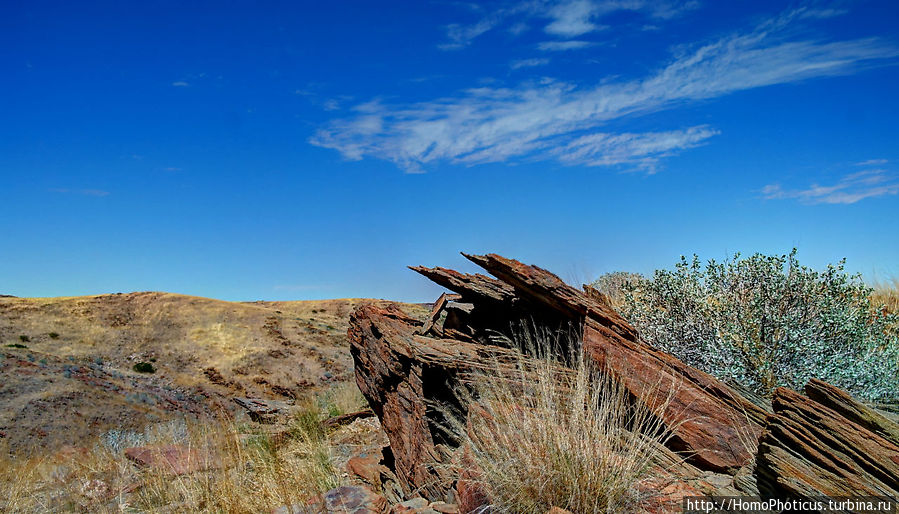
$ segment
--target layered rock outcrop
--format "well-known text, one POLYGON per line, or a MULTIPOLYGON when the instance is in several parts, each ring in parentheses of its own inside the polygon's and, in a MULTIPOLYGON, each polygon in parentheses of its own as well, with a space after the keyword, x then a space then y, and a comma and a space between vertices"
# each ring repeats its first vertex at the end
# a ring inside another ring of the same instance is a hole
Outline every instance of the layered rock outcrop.
POLYGON ((635 400, 647 402, 671 431, 667 450, 673 460, 685 460, 675 467, 689 490, 703 494, 757 494, 787 495, 844 494, 896 494, 899 462, 895 437, 899 430, 894 423, 823 382, 812 382, 805 395, 779 389, 771 412, 710 375, 693 368, 641 340, 636 330, 594 290, 572 288, 547 270, 493 254, 464 256, 493 275, 467 274, 444 268, 414 267, 410 268, 453 292, 441 296, 425 322, 414 319, 395 307, 362 306, 353 313, 348 331, 358 385, 379 418, 390 442, 393 468, 407 494, 420 494, 432 500, 445 499, 456 484, 447 464, 456 450, 454 441, 444 433, 444 410, 434 409, 434 404, 448 404, 464 416, 468 409, 454 392, 481 370, 513 365, 520 350, 509 345, 510 327, 526 325, 576 332, 581 351, 600 368, 614 375, 635 400), (826 486, 837 481, 850 484, 840 489, 826 486))

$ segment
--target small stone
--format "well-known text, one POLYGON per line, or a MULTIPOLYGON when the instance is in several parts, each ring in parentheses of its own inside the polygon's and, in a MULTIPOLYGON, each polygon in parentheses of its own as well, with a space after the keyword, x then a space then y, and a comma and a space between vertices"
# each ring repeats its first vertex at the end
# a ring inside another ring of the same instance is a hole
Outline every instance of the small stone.
POLYGON ((158 446, 146 446, 129 448, 125 450, 125 456, 139 467, 154 469, 168 474, 179 475, 212 469, 218 469, 222 467, 221 461, 217 458, 193 448, 189 448, 181 445, 160 445, 158 446))
POLYGON ((85 497, 92 500, 98 500, 106 497, 109 493, 110 489, 108 484, 102 480, 94 479, 95 480, 90 480, 83 483, 80 489, 80 494, 85 497))
POLYGON ((372 485, 377 485, 381 482, 380 477, 382 469, 386 469, 381 463, 381 457, 380 453, 366 453, 350 458, 346 465, 347 472, 357 476, 372 485))
POLYGON ((320 498, 316 498, 305 504, 296 504, 289 506, 283 506, 273 510, 271 514, 319 514, 325 512, 337 512, 347 514, 387 514, 389 509, 387 500, 382 496, 375 493, 365 486, 342 486, 324 493, 320 498))
POLYGON ((444 514, 459 514, 459 510, 458 505, 444 502, 435 502, 430 505, 430 508, 439 513, 444 514))
POLYGON ((412 499, 404 501, 394 506, 392 510, 392 514, 418 514, 429 508, 429 503, 425 498, 417 497, 412 499))

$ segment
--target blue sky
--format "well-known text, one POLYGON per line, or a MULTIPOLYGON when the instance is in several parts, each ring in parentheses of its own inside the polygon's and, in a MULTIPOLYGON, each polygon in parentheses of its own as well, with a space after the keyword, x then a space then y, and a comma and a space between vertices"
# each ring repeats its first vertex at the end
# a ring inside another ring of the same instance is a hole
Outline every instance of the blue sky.
POLYGON ((878 279, 899 275, 899 66, 899 5, 891 1, 802 2, 591 0, 530 2, 190 2, 8 2, 0 5, 0 203, 0 294, 51 296, 161 290, 233 300, 374 297, 428 301, 440 290, 404 267, 415 263, 472 269, 457 252, 496 252, 543 266, 576 283, 616 269, 643 272, 672 265, 682 254, 719 259, 735 252, 785 253, 798 246, 800 262, 817 268, 846 256, 849 269, 878 279))

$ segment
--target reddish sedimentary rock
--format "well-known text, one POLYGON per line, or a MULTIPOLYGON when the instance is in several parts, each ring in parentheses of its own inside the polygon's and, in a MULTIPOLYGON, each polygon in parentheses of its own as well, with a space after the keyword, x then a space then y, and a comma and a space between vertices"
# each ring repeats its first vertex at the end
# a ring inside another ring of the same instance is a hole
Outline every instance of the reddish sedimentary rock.
POLYGON ((854 400, 844 392, 820 381, 813 381, 808 388, 824 404, 785 388, 777 388, 772 404, 775 413, 768 420, 766 431, 760 442, 756 472, 758 485, 762 493, 777 496, 810 497, 823 496, 886 496, 899 497, 899 445, 894 441, 871 430, 882 430, 895 433, 898 427, 878 414, 873 425, 867 415, 876 413, 854 400))
POLYGON ((211 453, 194 448, 178 445, 159 445, 157 446, 146 446, 127 448, 124 452, 126 457, 140 467, 153 469, 166 474, 179 475, 223 467, 221 460, 211 453))
POLYGON ((495 359, 509 354, 511 350, 446 339, 431 338, 415 333, 422 323, 408 317, 395 307, 384 308, 368 305, 359 308, 351 317, 349 333, 352 354, 355 360, 357 384, 377 415, 390 442, 396 472, 407 494, 416 489, 431 494, 432 499, 439 497, 452 485, 446 468, 438 465, 445 460, 437 446, 444 443, 441 429, 433 423, 435 415, 428 404, 452 392, 446 388, 455 383, 459 373, 469 373, 489 367, 495 359))
MULTIPOLYGON (((443 499, 455 480, 449 469, 456 443, 443 432, 443 411, 432 406, 447 403, 464 415, 468 408, 452 393, 479 371, 513 364, 520 350, 514 341, 516 325, 578 333, 581 346, 570 350, 580 351, 603 370, 617 377, 634 399, 648 403, 673 433, 667 444, 670 459, 686 458, 677 471, 683 489, 722 494, 755 493, 755 476, 767 486, 789 476, 788 467, 799 446, 799 460, 810 458, 812 467, 823 465, 813 452, 873 452, 873 462, 865 462, 860 454, 852 470, 834 474, 851 484, 843 489, 828 489, 813 480, 806 488, 767 488, 778 494, 803 494, 828 491, 885 492, 895 475, 899 457, 894 457, 890 438, 899 433, 891 422, 824 383, 812 382, 807 393, 818 401, 791 392, 779 391, 774 416, 720 381, 647 344, 597 291, 574 289, 546 270, 493 254, 464 256, 493 275, 466 274, 443 268, 414 267, 410 268, 456 293, 442 296, 425 322, 411 318, 395 307, 361 306, 351 317, 349 336, 357 383, 379 418, 391 444, 394 470, 407 494, 421 494, 432 500, 443 499), (805 441, 796 434, 825 411, 824 431, 805 441), (766 435, 758 454, 760 471, 753 472, 755 452, 762 433, 766 435), (864 444, 856 439, 870 436, 864 444)), ((456 485, 460 506, 487 500, 476 480, 464 474, 456 485)))

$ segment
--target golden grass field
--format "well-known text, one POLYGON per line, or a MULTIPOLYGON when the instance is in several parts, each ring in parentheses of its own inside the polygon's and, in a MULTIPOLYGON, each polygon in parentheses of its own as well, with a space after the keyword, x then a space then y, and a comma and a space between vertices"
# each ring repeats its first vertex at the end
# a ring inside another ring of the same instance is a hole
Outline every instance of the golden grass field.
MULTIPOLYGON (((77 444, 112 428, 133 429, 185 415, 196 418, 214 416, 218 410, 234 410, 233 396, 288 400, 315 394, 352 379, 352 361, 346 341, 349 313, 364 300, 354 299, 313 301, 237 303, 166 293, 144 292, 137 293, 65 298, 0 298, 0 443, 17 452, 33 446, 45 449, 77 444), (133 366, 142 361, 156 369, 153 374, 135 372, 133 366)), ((405 311, 425 313, 428 308, 418 305, 403 305, 405 311)))
MULTIPOLYGON (((0 512, 70 511, 75 512, 199 512, 258 512, 307 499, 345 480, 346 473, 338 473, 339 462, 361 446, 387 444, 374 419, 330 431, 321 430, 318 420, 365 406, 355 385, 346 334, 350 312, 362 302, 389 303, 379 300, 347 299, 336 300, 238 303, 160 292, 140 292, 84 297, 44 298, 0 297, 0 512), (125 446, 177 444, 215 454, 222 467, 174 477, 157 469, 140 469, 123 456, 125 446), (294 404, 294 413, 277 425, 253 424, 232 400, 235 396, 261 398, 294 404), (134 371, 138 362, 154 367, 153 374, 134 371)), ((401 308, 416 315, 426 315, 428 306, 405 303, 401 308)))
MULTIPOLYGON (((303 503, 336 486, 354 482, 344 469, 347 458, 362 451, 376 451, 388 442, 374 417, 332 429, 322 427, 322 419, 364 407, 364 401, 353 381, 346 336, 349 313, 364 300, 235 303, 164 293, 136 293, 87 297, 40 299, 0 298, 0 512, 268 512, 281 506, 303 503), (124 456, 126 446, 179 444, 216 463, 207 470, 178 475, 159 469, 138 467, 124 456), (283 400, 297 406, 291 415, 273 426, 253 423, 229 400, 237 395, 283 400), (155 373, 137 373, 132 367, 140 361, 153 365, 155 373)), ((626 409, 613 385, 592 389, 582 366, 569 383, 555 384, 553 367, 545 367, 541 381, 515 384, 485 375, 477 387, 486 416, 480 421, 456 420, 457 435, 473 449, 488 488, 508 508, 517 512, 544 512, 548 503, 633 510, 652 497, 660 455, 652 449, 660 442, 634 438, 620 418, 626 409), (564 473, 547 474, 545 457, 561 450, 579 449, 574 460, 566 453, 564 473), (573 417, 572 401, 601 407, 573 417), (538 393, 525 402, 518 391, 535 386, 538 393), (606 445, 581 443, 609 438, 606 445)), ((899 313, 899 281, 877 284, 870 307, 899 313)), ((421 318, 428 312, 426 305, 404 304, 405 311, 421 318)))

